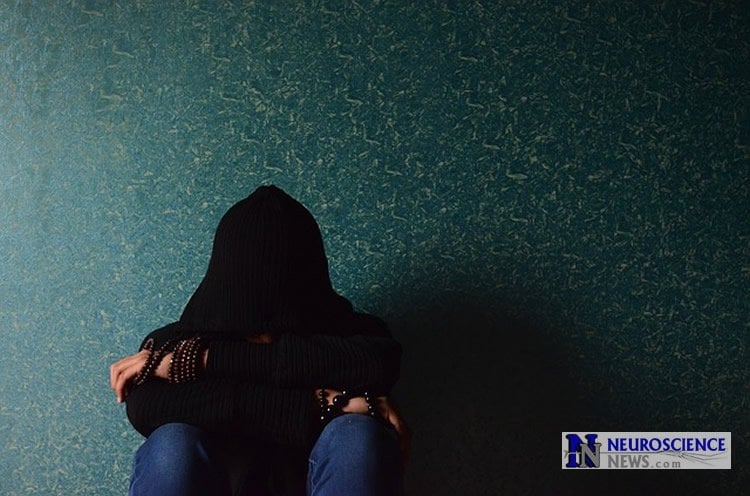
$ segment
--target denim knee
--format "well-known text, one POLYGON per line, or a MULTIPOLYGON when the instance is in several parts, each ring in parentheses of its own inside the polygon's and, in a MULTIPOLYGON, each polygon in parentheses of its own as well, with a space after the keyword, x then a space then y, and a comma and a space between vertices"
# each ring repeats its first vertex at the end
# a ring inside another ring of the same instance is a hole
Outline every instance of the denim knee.
POLYGON ((201 430, 191 425, 179 423, 172 423, 161 426, 152 432, 136 453, 130 487, 130 495, 181 495, 200 494, 208 485, 215 485, 215 480, 220 479, 207 453, 205 435, 201 430))
POLYGON ((398 443, 395 431, 389 427, 382 421, 366 415, 356 414, 347 414, 335 418, 325 427, 316 443, 310 456, 310 467, 308 475, 308 491, 313 495, 344 494, 373 495, 387 495, 400 494, 401 478, 398 443))
POLYGON ((335 449, 340 452, 349 454, 347 458, 353 463, 361 460, 365 457, 374 457, 389 453, 394 446, 394 436, 381 420, 362 414, 346 414, 333 419, 324 429, 319 438, 319 443, 335 449))
POLYGON ((176 423, 170 423, 157 428, 147 439, 136 454, 136 459, 140 462, 148 463, 153 470, 165 473, 169 473, 176 470, 193 468, 207 458, 202 439, 202 432, 197 428, 188 424, 176 423))

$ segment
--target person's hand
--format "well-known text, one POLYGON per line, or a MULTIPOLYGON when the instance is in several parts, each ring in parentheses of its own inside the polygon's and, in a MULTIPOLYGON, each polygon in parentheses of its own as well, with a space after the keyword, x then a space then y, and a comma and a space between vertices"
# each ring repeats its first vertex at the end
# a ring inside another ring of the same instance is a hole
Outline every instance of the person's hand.
POLYGON ((378 397, 378 409, 381 414, 396 430, 398 434, 399 448, 400 448, 402 469, 404 469, 408 460, 411 444, 412 434, 411 430, 392 401, 387 397, 378 397))
MULTIPOLYGON (((408 459, 411 443, 412 434, 411 430, 392 401, 387 396, 381 396, 376 399, 376 406, 378 413, 394 427, 398 435, 399 446, 401 454, 401 458, 402 468, 404 468, 408 459)), ((346 413, 366 414, 369 412, 368 408, 368 404, 364 397, 352 397, 342 411, 346 413)), ((333 398, 342 392, 327 389, 327 401, 329 405, 333 404, 333 398)), ((319 397, 320 389, 315 391, 316 397, 319 397)))
MULTIPOLYGON (((126 398, 131 383, 143 368, 150 354, 149 350, 142 350, 137 353, 124 358, 111 365, 110 370, 110 384, 116 395, 118 403, 122 403, 126 398)), ((154 372, 154 376, 164 379, 168 379, 169 365, 171 357, 171 353, 167 353, 162 359, 158 367, 154 372)))

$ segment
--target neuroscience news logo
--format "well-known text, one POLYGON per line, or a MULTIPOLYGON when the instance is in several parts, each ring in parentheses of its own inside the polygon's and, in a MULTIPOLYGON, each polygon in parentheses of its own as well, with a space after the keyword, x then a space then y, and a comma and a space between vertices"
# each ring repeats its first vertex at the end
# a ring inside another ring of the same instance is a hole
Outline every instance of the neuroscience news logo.
POLYGON ((562 432, 562 469, 731 469, 731 432, 594 432, 584 433, 562 432))
POLYGON ((564 435, 568 442, 568 461, 564 468, 574 468, 586 466, 592 468, 600 468, 601 443, 597 443, 597 434, 585 434, 587 444, 584 444, 580 436, 576 434, 569 433, 564 435))

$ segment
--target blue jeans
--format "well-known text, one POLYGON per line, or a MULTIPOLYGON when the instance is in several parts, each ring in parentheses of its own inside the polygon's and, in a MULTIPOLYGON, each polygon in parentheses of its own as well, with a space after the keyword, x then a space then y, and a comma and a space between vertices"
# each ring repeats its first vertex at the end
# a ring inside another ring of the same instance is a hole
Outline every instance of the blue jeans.
MULTIPOLYGON (((213 435, 189 424, 171 423, 157 428, 136 452, 129 492, 129 496, 144 496, 241 495, 266 496, 272 494, 268 487, 272 446, 258 443, 249 448, 247 442, 237 443, 238 436, 213 435)), ((402 479, 396 433, 382 422, 365 415, 345 414, 332 420, 323 430, 309 455, 306 485, 309 496, 349 495, 368 496, 402 495, 402 479)))

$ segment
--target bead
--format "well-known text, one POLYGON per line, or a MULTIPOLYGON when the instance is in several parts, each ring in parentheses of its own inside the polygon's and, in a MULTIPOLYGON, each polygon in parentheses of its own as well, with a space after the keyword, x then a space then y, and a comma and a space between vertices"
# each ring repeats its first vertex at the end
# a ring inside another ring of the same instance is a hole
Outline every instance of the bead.
POLYGON ((179 341, 173 350, 173 363, 169 371, 169 381, 175 383, 180 383, 195 380, 198 376, 201 347, 201 338, 197 336, 189 339, 179 341))

